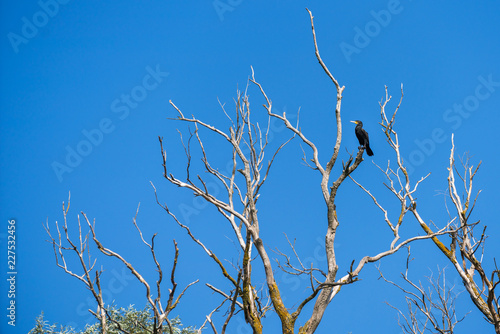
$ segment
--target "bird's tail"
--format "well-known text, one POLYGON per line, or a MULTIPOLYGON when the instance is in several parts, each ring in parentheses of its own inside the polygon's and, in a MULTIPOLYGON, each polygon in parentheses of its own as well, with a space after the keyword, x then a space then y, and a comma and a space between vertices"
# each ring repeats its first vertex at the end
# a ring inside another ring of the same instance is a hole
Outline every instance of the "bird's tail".
POLYGON ((369 146, 370 145, 366 145, 366 152, 368 155, 369 156, 373 156, 373 152, 369 146))

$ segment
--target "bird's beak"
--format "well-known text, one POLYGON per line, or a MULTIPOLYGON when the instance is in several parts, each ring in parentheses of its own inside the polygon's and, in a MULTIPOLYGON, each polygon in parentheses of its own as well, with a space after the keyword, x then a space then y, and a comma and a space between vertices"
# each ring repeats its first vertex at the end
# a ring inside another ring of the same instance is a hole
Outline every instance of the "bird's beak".
POLYGON ((357 124, 357 122, 355 121, 349 121, 355 124, 357 124))

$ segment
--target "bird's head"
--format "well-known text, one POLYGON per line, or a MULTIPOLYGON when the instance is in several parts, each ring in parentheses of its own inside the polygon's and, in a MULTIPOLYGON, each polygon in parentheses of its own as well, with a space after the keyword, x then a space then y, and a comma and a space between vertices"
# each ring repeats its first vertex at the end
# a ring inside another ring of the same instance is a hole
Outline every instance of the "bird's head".
POLYGON ((353 121, 349 121, 357 125, 359 124, 362 125, 363 123, 361 121, 357 120, 353 121))

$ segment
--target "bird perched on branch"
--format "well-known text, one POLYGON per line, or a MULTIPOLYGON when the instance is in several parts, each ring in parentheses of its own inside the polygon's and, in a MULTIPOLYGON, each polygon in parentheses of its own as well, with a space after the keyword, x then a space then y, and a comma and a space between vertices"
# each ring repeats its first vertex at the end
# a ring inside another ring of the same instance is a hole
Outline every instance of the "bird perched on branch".
POLYGON ((361 121, 357 120, 355 121, 351 121, 351 122, 356 124, 355 131, 355 133, 360 145, 365 149, 368 155, 369 156, 373 156, 373 153, 369 145, 369 138, 368 133, 361 127, 363 127, 363 123, 361 121))

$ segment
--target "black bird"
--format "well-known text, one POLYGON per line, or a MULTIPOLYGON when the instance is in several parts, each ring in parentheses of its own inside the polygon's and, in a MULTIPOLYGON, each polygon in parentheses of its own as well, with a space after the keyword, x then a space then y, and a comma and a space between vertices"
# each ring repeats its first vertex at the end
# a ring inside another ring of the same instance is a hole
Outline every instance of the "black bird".
POLYGON ((355 121, 351 121, 351 122, 356 124, 355 131, 355 133, 360 145, 364 148, 365 148, 368 155, 369 156, 373 156, 373 153, 369 145, 369 138, 368 133, 361 127, 363 127, 363 123, 361 121, 357 120, 355 121))

